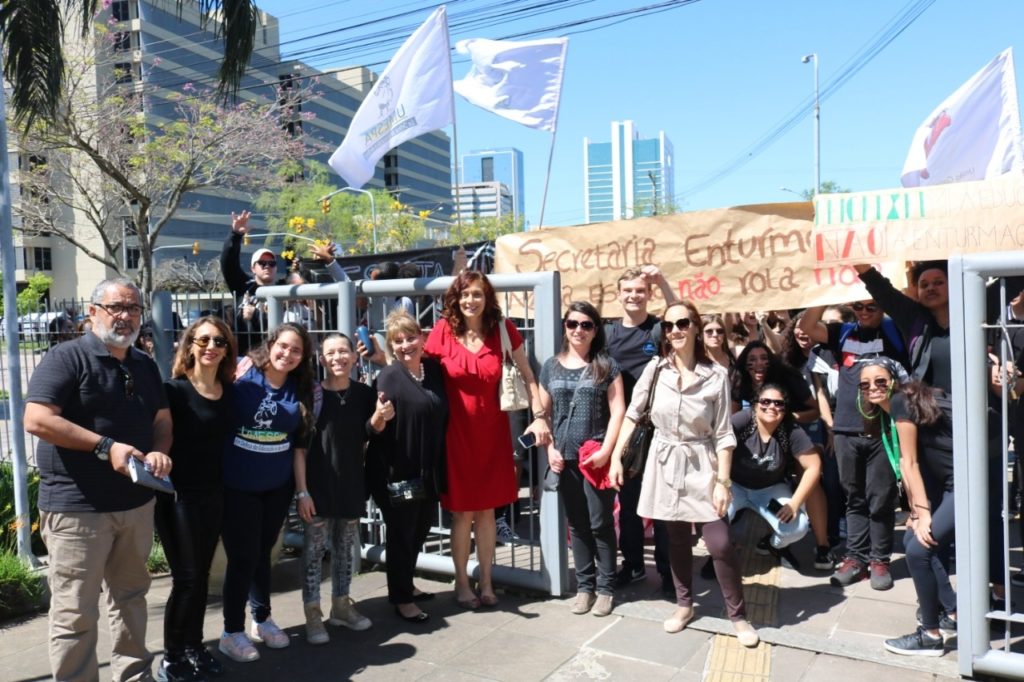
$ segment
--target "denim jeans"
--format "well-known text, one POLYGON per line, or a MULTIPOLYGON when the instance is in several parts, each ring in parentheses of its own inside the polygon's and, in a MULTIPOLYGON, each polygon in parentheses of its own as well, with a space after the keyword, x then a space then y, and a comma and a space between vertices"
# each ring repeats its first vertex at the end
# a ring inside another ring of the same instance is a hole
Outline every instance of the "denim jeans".
POLYGON ((732 499, 728 511, 728 517, 731 522, 739 510, 745 508, 754 509, 772 528, 771 546, 777 549, 781 549, 799 540, 807 533, 809 526, 808 518, 803 505, 792 520, 784 523, 772 512, 768 510, 768 504, 773 498, 782 504, 788 503, 792 497, 788 484, 781 482, 765 488, 749 489, 734 482, 732 486, 732 499))

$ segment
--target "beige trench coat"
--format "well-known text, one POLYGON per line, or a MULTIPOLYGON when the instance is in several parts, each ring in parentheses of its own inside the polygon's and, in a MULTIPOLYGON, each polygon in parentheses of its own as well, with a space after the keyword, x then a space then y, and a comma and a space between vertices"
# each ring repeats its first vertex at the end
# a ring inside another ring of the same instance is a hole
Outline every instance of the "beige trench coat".
POLYGON ((655 433, 644 471, 637 513, 640 517, 671 521, 710 522, 720 518, 714 508, 712 496, 717 473, 717 452, 736 446, 736 441, 730 419, 731 404, 727 370, 718 365, 698 363, 694 369, 698 379, 685 389, 680 391, 680 374, 669 361, 655 357, 645 368, 637 383, 626 416, 636 422, 645 405, 656 366, 662 364, 652 406, 652 417, 655 433))

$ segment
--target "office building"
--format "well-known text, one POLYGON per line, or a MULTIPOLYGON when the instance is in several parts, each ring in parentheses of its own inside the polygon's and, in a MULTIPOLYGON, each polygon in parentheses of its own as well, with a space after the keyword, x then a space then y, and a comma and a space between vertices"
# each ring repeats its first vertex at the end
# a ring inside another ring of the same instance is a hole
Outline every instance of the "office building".
MULTIPOLYGON (((212 30, 200 31, 199 3, 186 0, 179 9, 176 0, 113 0, 96 18, 115 34, 113 59, 96 53, 96 79, 117 78, 139 93, 144 93, 143 112, 147 120, 167 120, 175 115, 172 98, 187 82, 202 88, 215 86, 223 42, 214 39, 212 30)), ((314 158, 326 163, 332 150, 341 142, 358 107, 376 80, 376 74, 361 66, 325 74, 297 60, 282 60, 278 19, 260 11, 253 55, 238 93, 239 101, 259 103, 277 95, 269 83, 287 87, 295 78, 318 77, 319 99, 302 103, 301 110, 315 115, 288 124, 295 134, 320 139, 331 149, 314 158)), ((414 211, 426 210, 446 222, 452 214, 450 138, 438 130, 405 143, 385 155, 367 188, 387 189, 414 211)), ((251 208, 252 197, 226 189, 188 193, 172 220, 164 227, 157 245, 173 247, 154 254, 154 266, 163 259, 184 257, 204 263, 217 257, 230 225, 230 212, 251 208), (198 257, 189 250, 196 240, 201 245, 198 257)), ((17 280, 23 282, 38 271, 54 278, 50 299, 87 297, 95 283, 114 272, 57 237, 43 236, 22 237, 16 233, 18 256, 17 280)), ((139 256, 128 237, 124 255, 129 267, 139 256)), ((17 201, 18 164, 11 163, 12 200, 17 201)), ((65 43, 81 40, 76 28, 68 28, 65 43)), ((88 245, 102 252, 105 248, 97 235, 88 245)), ((261 232, 267 227, 254 220, 254 227, 261 232)), ((339 176, 335 181, 339 187, 345 183, 339 176)), ((18 159, 20 166, 32 160, 18 159)), ((129 236, 134 226, 126 225, 129 236)))
POLYGON ((656 138, 643 139, 631 120, 611 122, 611 142, 593 142, 584 137, 584 194, 586 223, 610 221, 655 213, 659 208, 672 205, 674 194, 674 169, 672 145, 662 130, 656 138))
POLYGON ((513 198, 508 186, 501 182, 479 182, 458 184, 453 188, 452 193, 455 211, 463 222, 472 221, 478 218, 494 218, 501 219, 510 215, 515 215, 513 198))
POLYGON ((513 217, 517 226, 523 227, 525 223, 525 196, 523 158, 522 152, 515 148, 500 148, 496 149, 477 150, 461 155, 459 173, 460 183, 468 185, 479 183, 500 183, 505 185, 511 197, 513 217))

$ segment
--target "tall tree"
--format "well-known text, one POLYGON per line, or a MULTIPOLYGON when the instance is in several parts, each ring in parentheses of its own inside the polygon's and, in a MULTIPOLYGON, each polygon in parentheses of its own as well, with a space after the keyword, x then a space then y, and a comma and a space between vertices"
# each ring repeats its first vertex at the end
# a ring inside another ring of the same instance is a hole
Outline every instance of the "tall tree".
MULTIPOLYGON (((0 32, 4 54, 4 76, 12 87, 10 100, 19 123, 31 126, 38 117, 46 121, 57 117, 66 83, 64 38, 66 25, 72 22, 79 27, 83 38, 92 30, 94 17, 100 7, 100 0, 3 0, 0 4, 0 32)), ((179 12, 185 3, 198 5, 204 28, 209 27, 224 40, 224 57, 219 72, 221 94, 236 92, 252 53, 258 21, 258 12, 255 0, 176 0, 179 12)), ((104 0, 103 7, 110 6, 109 0, 104 0)))
MULTIPOLYGON (((126 239, 138 250, 138 281, 145 294, 153 290, 152 261, 158 238, 180 208, 194 207, 187 195, 202 188, 254 193, 286 181, 275 172, 280 164, 300 161, 306 153, 305 144, 282 127, 282 117, 292 116, 292 100, 271 89, 263 103, 224 104, 214 92, 200 92, 191 86, 158 102, 138 96, 131 86, 118 83, 117 78, 101 80, 87 45, 80 54, 75 54, 65 63, 65 79, 57 115, 47 121, 37 120, 17 127, 15 136, 23 166, 19 175, 22 194, 16 208, 23 234, 56 234, 89 256, 122 275, 128 275, 126 239)), ((312 93, 289 90, 289 95, 311 99, 312 93)))

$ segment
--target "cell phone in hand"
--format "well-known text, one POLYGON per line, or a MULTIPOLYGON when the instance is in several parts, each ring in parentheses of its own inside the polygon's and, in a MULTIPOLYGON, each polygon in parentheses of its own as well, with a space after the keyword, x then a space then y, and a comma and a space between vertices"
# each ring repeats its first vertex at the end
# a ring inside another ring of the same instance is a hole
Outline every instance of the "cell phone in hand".
POLYGON ((368 353, 373 353, 374 348, 368 328, 364 325, 359 325, 356 330, 357 337, 366 349, 368 353))
POLYGON ((519 436, 518 439, 519 444, 525 449, 533 448, 536 444, 536 435, 530 431, 519 436))
POLYGON ((777 499, 773 498, 768 501, 767 507, 768 511, 776 515, 783 506, 777 499))

